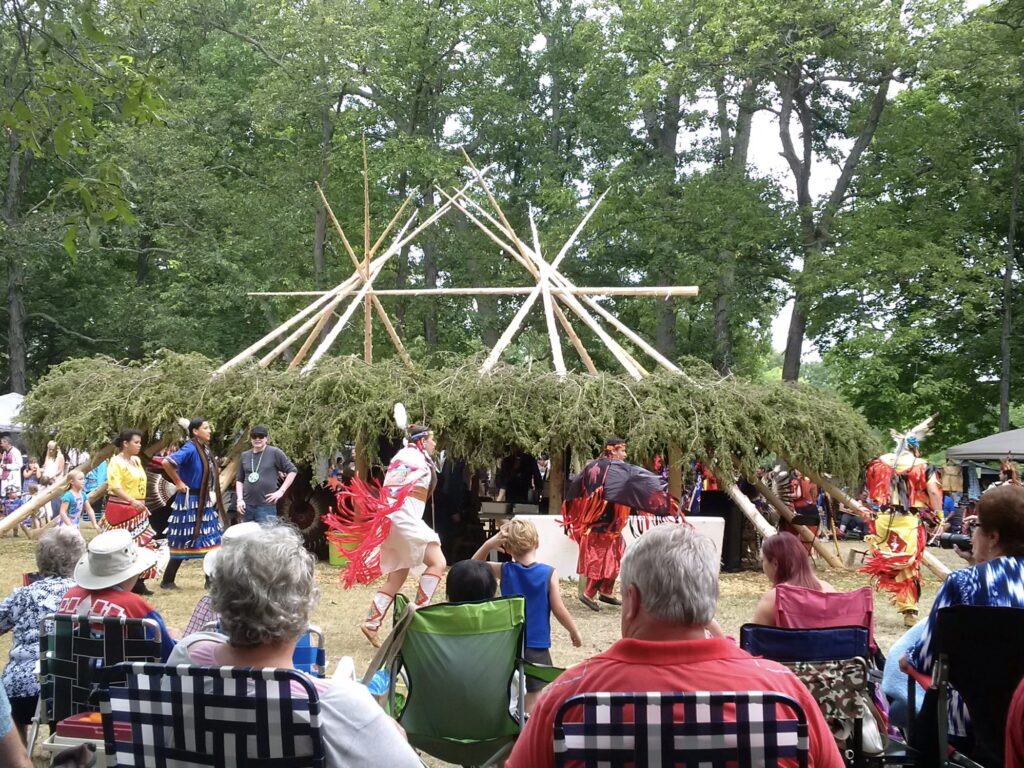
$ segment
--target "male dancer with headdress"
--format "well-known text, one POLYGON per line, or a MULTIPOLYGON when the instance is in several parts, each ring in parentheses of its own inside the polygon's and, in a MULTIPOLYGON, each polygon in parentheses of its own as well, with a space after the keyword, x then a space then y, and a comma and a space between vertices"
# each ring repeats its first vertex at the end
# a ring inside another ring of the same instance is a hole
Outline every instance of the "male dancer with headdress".
POLYGON ((893 432, 898 441, 896 452, 883 455, 870 463, 866 475, 867 491, 872 500, 879 505, 879 512, 874 521, 869 522, 869 534, 865 539, 873 549, 861 571, 874 577, 876 588, 890 592, 898 611, 903 615, 905 626, 913 626, 917 622, 919 600, 921 591, 920 568, 927 541, 926 531, 920 517, 922 511, 930 509, 938 515, 942 514, 941 487, 926 461, 920 457, 920 440, 929 430, 931 418, 904 435, 893 432))
MULTIPOLYGON (((341 577, 347 588, 356 583, 369 584, 382 574, 387 576, 385 583, 374 595, 367 618, 361 624, 361 631, 374 646, 380 647, 379 631, 384 618, 412 568, 424 563, 427 567, 420 579, 415 604, 418 608, 429 603, 444 573, 446 561, 441 549, 439 536, 423 520, 425 505, 436 484, 437 469, 432 457, 436 444, 433 432, 427 426, 408 425, 406 444, 390 462, 382 487, 378 492, 356 477, 338 493, 339 515, 327 515, 324 520, 331 529, 328 538, 335 544, 355 547, 344 553, 350 562, 341 577)), ((396 407, 396 421, 404 428, 404 408, 396 407)))
POLYGON ((602 455, 585 466, 581 475, 583 494, 563 503, 562 514, 571 536, 579 545, 577 572, 585 582, 584 588, 578 599, 591 610, 600 611, 599 601, 613 605, 621 605, 620 600, 614 597, 613 590, 625 549, 622 532, 628 522, 631 507, 605 500, 604 483, 611 463, 626 461, 626 440, 618 436, 606 439, 602 455))

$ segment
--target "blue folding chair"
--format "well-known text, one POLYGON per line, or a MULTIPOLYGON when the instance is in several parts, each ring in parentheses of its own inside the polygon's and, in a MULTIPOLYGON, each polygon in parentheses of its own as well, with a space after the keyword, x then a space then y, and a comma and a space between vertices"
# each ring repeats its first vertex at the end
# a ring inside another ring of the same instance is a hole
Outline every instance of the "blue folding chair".
POLYGON ((582 765, 587 766, 680 766, 687 768, 733 765, 775 768, 784 761, 794 761, 803 768, 809 764, 808 724, 805 713, 798 702, 780 693, 752 691, 748 692, 683 692, 590 693, 570 697, 557 710, 554 723, 554 754, 556 766, 582 765))
POLYGON ((291 768, 324 768, 326 757, 320 722, 320 702, 315 688, 307 676, 294 670, 127 663, 118 664, 108 672, 108 685, 100 690, 100 706, 108 768, 173 765, 177 768, 208 768, 212 766, 287 766, 291 768), (112 685, 123 680, 123 688, 112 685))
POLYGON ((810 691, 835 735, 847 763, 858 768, 866 763, 863 743, 864 723, 864 702, 872 700, 869 685, 870 632, 865 626, 850 626, 810 629, 799 629, 751 624, 741 626, 740 647, 753 655, 783 663, 791 669, 810 691))
MULTIPOLYGON (((318 626, 310 625, 305 634, 301 636, 293 653, 293 667, 297 670, 318 678, 326 678, 327 659, 324 633, 318 626)), ((212 621, 203 626, 206 631, 220 632, 220 621, 212 621)))

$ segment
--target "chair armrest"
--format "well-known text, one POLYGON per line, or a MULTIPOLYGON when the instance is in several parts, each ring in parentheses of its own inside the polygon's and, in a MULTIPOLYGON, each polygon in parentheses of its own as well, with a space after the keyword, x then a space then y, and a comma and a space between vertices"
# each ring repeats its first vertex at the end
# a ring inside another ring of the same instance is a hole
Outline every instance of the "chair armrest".
POLYGON ((523 662, 523 673, 528 677, 540 680, 546 683, 552 682, 565 671, 565 669, 553 666, 533 663, 529 662, 523 662))

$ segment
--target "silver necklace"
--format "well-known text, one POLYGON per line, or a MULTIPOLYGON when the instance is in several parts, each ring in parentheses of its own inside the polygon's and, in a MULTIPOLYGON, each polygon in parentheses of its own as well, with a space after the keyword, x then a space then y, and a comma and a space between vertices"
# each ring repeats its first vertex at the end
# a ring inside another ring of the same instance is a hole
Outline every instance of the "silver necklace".
POLYGON ((250 483, 256 483, 260 480, 259 467, 261 465, 263 454, 266 450, 265 448, 264 451, 259 453, 259 461, 255 461, 255 453, 251 466, 251 472, 248 474, 247 479, 250 483))

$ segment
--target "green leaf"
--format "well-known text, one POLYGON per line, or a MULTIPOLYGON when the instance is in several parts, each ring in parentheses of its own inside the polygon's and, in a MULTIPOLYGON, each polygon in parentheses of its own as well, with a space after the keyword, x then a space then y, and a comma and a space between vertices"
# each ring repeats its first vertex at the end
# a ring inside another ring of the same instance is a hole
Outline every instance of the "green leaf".
POLYGON ((76 242, 78 229, 77 225, 71 225, 66 232, 63 241, 63 247, 73 262, 77 259, 77 251, 76 242))

